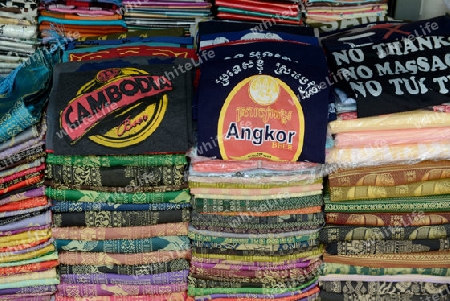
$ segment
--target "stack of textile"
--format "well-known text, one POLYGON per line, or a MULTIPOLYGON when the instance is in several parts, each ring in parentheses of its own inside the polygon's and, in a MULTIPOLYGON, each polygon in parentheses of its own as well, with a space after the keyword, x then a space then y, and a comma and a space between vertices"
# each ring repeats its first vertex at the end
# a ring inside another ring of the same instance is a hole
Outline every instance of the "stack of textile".
POLYGON ((98 36, 110 33, 121 33, 127 31, 125 22, 122 19, 122 4, 120 0, 103 0, 97 1, 75 0, 42 0, 39 4, 39 16, 38 20, 41 37, 48 39, 52 39, 58 37, 63 37, 65 41, 82 37, 87 37, 98 36))
POLYGON ((345 73, 348 81, 339 83, 339 88, 356 101, 358 119, 336 120, 330 123, 330 130, 335 139, 335 146, 327 153, 327 161, 332 169, 329 175, 329 194, 325 199, 325 210, 327 225, 321 232, 320 241, 326 245, 323 274, 320 278, 322 287, 321 300, 449 300, 450 225, 449 221, 450 205, 449 143, 450 117, 447 113, 430 111, 427 107, 448 102, 449 96, 444 85, 443 75, 450 66, 444 63, 449 51, 450 17, 444 17, 392 27, 376 26, 364 31, 348 32, 331 40, 323 40, 333 62, 340 66, 331 71, 345 73), (431 29, 426 36, 402 38, 420 28, 431 29), (359 71, 353 72, 353 60, 362 60, 358 64, 359 71), (350 40, 354 43, 349 49, 340 42, 350 40), (365 76, 372 71, 374 76, 365 76), (344 57, 351 53, 348 60, 344 57))
POLYGON ((0 25, 2 29, 0 33, 0 77, 5 77, 33 54, 40 43, 38 40, 37 21, 38 13, 36 1, 21 0, 17 1, 3 1, 0 10, 0 25))
MULTIPOLYGON (((260 34, 268 39, 247 39, 250 30, 240 31, 216 33, 217 37, 230 37, 229 42, 201 47, 202 51, 215 54, 200 66, 200 76, 196 109, 197 131, 196 148, 192 151, 189 179, 193 207, 192 220, 189 235, 192 240, 192 256, 188 295, 193 300, 259 300, 263 299, 286 300, 318 300, 318 277, 322 251, 318 241, 318 231, 323 226, 321 165, 324 161, 329 87, 314 85, 328 75, 325 60, 315 37, 290 34, 283 32, 264 32, 260 34)), ((202 32, 200 25, 200 43, 215 39, 202 32)))
POLYGON ((265 24, 270 24, 269 26, 276 24, 284 24, 301 25, 302 23, 298 1, 295 0, 291 1, 279 1, 257 0, 215 0, 215 17, 222 20, 229 20, 250 21, 261 22, 265 24))
POLYGON ((141 57, 63 63, 56 66, 54 74, 55 83, 51 96, 48 111, 49 118, 47 144, 48 180, 50 184, 45 193, 52 199, 53 221, 53 233, 59 253, 61 283, 58 287, 57 300, 85 300, 88 296, 100 300, 184 300, 186 296, 190 253, 190 244, 187 235, 187 223, 190 219, 190 196, 187 186, 186 175, 187 161, 185 156, 192 139, 190 115, 193 75, 190 71, 177 76, 171 75, 177 63, 186 65, 191 60, 179 58, 141 57))
POLYGON ((190 0, 157 1, 143 0, 123 0, 125 22, 130 30, 139 29, 171 28, 176 27, 184 27, 187 35, 192 35, 196 30, 196 26, 198 22, 211 18, 211 3, 206 0, 188 1, 190 0))
POLYGON ((50 203, 44 192, 45 156, 44 137, 46 130, 43 108, 46 103, 50 87, 52 67, 59 59, 59 53, 50 54, 38 50, 30 58, 27 65, 21 65, 2 82, 2 101, 0 127, 0 217, 0 299, 5 300, 28 301, 26 300, 48 301, 56 291, 56 286, 59 282, 56 271, 58 260, 57 254, 51 238, 51 218, 50 203))
POLYGON ((324 31, 332 31, 375 22, 386 21, 391 19, 388 15, 388 0, 362 0, 358 1, 350 0, 337 0, 333 1, 313 0, 303 0, 302 5, 305 16, 305 23, 314 27, 318 27, 324 31))

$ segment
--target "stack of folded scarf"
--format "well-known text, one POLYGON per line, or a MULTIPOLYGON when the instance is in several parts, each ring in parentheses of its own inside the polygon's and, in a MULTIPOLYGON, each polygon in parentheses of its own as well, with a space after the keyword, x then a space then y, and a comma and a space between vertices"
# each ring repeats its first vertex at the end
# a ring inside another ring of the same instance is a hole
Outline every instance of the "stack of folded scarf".
POLYGON ((66 40, 71 39, 77 39, 81 37, 89 37, 102 35, 110 33, 119 33, 127 31, 126 25, 122 18, 122 4, 120 0, 102 0, 98 1, 80 0, 42 0, 39 4, 39 16, 38 20, 40 33, 43 38, 50 39, 57 37, 64 37, 66 40))
POLYGON ((284 24, 301 25, 302 23, 298 1, 289 1, 247 0, 215 0, 215 15, 218 19, 225 20, 252 21, 259 22, 272 25, 277 24, 284 24))
POLYGON ((38 13, 36 1, 21 0, 15 1, 5 1, 1 1, 0 14, 0 25, 2 29, 0 32, 0 77, 4 77, 26 60, 30 55, 34 53, 37 47, 40 43, 38 40, 37 21, 38 13))
POLYGON ((318 278, 322 249, 318 242, 318 231, 323 226, 321 165, 324 161, 329 88, 317 86, 327 75, 325 60, 315 38, 279 32, 263 32, 253 38, 244 36, 253 33, 238 31, 217 33, 217 37, 230 37, 229 42, 208 46, 201 42, 215 40, 203 32, 200 25, 200 44, 210 59, 201 64, 196 113, 197 127, 197 144, 191 155, 189 182, 192 195, 193 212, 189 235, 192 240, 192 256, 188 295, 193 300, 318 300, 318 278))
POLYGON ((305 13, 305 23, 314 27, 318 27, 324 31, 332 31, 375 22, 386 21, 392 18, 388 18, 388 0, 362 0, 358 1, 350 0, 334 0, 330 1, 316 0, 303 0, 303 10, 305 13))
POLYGON ((196 1, 184 0, 162 1, 138 0, 123 0, 125 22, 130 30, 139 29, 147 29, 164 28, 181 27, 185 28, 187 35, 191 35, 195 30, 196 24, 200 21, 211 18, 211 3, 206 0, 198 0, 196 1))
POLYGON ((30 59, 27 65, 23 65, 16 69, 16 73, 10 73, 2 83, 2 117, 0 121, 0 271, 0 299, 5 300, 28 301, 26 300, 48 301, 56 291, 56 286, 59 282, 56 271, 58 260, 57 254, 51 238, 51 218, 50 203, 45 194, 45 189, 43 185, 45 172, 45 154, 44 139, 46 128, 43 108, 49 93, 49 89, 53 64, 59 60, 59 53, 45 53, 38 50, 30 59))
POLYGON ((57 300, 84 300, 88 297, 97 300, 184 300, 186 295, 190 253, 190 243, 186 233, 190 217, 190 196, 185 175, 187 166, 185 154, 192 140, 190 115, 193 75, 190 71, 175 77, 173 69, 178 64, 187 64, 191 60, 180 58, 141 56, 137 57, 63 63, 56 66, 54 74, 55 82, 50 99, 48 114, 53 117, 48 125, 47 150, 51 153, 47 156, 49 188, 45 191, 52 201, 55 244, 59 251, 61 283, 58 287, 57 300))
MULTIPOLYGON (((375 27, 369 30, 339 37, 340 41, 354 40, 351 51, 353 59, 360 60, 353 55, 363 55, 365 59, 358 63, 361 74, 373 70, 374 74, 370 79, 354 80, 353 75, 348 77, 350 87, 355 89, 351 96, 355 98, 359 118, 348 120, 336 120, 328 124, 336 142, 327 155, 327 161, 332 169, 329 175, 329 194, 325 199, 325 210, 327 225, 322 231, 320 238, 325 245, 321 300, 448 300, 450 295, 449 285, 450 231, 450 162, 448 137, 450 117, 447 113, 430 111, 422 108, 448 101, 448 93, 443 93, 444 86, 439 86, 439 73, 450 66, 440 65, 448 55, 449 17, 407 24, 392 28, 375 27), (414 28, 425 28, 435 23, 435 31, 426 36, 400 40, 399 36, 414 32, 414 28), (414 86, 410 81, 419 81, 416 88, 421 90, 416 95, 414 86), (422 63, 416 70, 410 70, 416 61, 422 63), (434 65, 425 72, 427 61, 434 65), (386 34, 390 30, 396 30, 392 37, 386 34), (372 57, 378 57, 378 62, 372 65, 372 57), (402 56, 407 53, 407 63, 402 56), (390 71, 391 62, 396 67, 390 71), (402 69, 403 64, 407 64, 408 69, 402 69), (364 45, 357 47, 357 41, 364 45)), ((346 55, 347 49, 329 50, 343 70, 352 70, 351 63, 340 61, 346 55)), ((325 41, 324 45, 342 46, 335 40, 325 41)))

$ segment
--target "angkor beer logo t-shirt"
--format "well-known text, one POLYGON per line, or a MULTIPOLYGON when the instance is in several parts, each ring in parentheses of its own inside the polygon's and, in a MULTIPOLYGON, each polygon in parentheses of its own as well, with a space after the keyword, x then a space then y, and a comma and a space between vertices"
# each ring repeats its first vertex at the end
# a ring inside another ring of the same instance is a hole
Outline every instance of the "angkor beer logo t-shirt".
POLYGON ((264 159, 278 161, 293 161, 302 160, 323 163, 325 155, 325 143, 329 89, 324 83, 327 73, 324 54, 318 46, 281 42, 260 42, 243 45, 214 47, 215 55, 214 59, 202 64, 198 96, 198 134, 197 151, 200 156, 215 156, 227 160, 264 159))

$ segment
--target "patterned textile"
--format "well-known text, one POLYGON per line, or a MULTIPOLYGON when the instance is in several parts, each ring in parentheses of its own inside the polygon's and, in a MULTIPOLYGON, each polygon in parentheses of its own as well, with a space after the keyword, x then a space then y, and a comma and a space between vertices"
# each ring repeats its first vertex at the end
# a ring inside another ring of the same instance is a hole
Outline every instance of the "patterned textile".
POLYGON ((312 280, 299 286, 294 287, 282 288, 205 288, 189 287, 189 293, 196 296, 200 296, 214 294, 218 293, 225 294, 233 294, 246 293, 259 294, 270 295, 283 293, 288 292, 295 292, 300 290, 305 287, 307 287, 318 280, 316 278, 312 280))
POLYGON ((438 180, 433 180, 414 183, 405 185, 391 186, 362 186, 340 187, 330 187, 330 201, 337 202, 347 200, 374 199, 387 198, 404 197, 427 196, 431 195, 448 194, 450 193, 449 179, 440 179, 438 180))
POLYGON ((391 254, 353 255, 334 255, 324 254, 323 258, 325 263, 337 263, 360 266, 379 268, 388 266, 394 268, 394 267, 401 268, 401 267, 408 268, 450 268, 450 251, 428 251, 424 252, 391 254))
POLYGON ((57 227, 75 226, 98 227, 118 227, 141 226, 146 226, 172 222, 188 222, 190 219, 190 209, 182 209, 184 210, 158 211, 90 211, 80 212, 58 213, 53 214, 53 225, 57 227))
POLYGON ((179 204, 169 203, 141 204, 117 204, 94 202, 76 202, 62 201, 52 200, 52 211, 56 213, 72 212, 95 211, 145 211, 180 210, 188 208, 192 208, 190 203, 183 203, 179 204))
POLYGON ((149 193, 147 192, 156 193, 161 193, 173 191, 177 191, 182 190, 188 188, 188 184, 176 185, 149 186, 138 186, 128 185, 124 187, 95 186, 87 185, 60 184, 56 184, 50 181, 44 181, 44 184, 56 189, 83 190, 91 190, 99 192, 114 193, 122 193, 126 192, 141 193, 149 193))
POLYGON ((167 236, 182 235, 186 236, 188 232, 188 223, 169 223, 165 224, 161 224, 150 226, 120 227, 111 228, 99 227, 52 227, 52 237, 55 239, 65 239, 86 240, 84 241, 93 240, 122 239, 136 239, 153 237, 158 236, 167 236))
POLYGON ((187 160, 184 154, 182 155, 178 154, 156 155, 143 155, 129 156, 125 155, 121 156, 59 156, 52 154, 48 154, 46 161, 48 164, 68 166, 95 167, 105 167, 128 166, 150 167, 153 166, 162 166, 183 165, 187 164, 187 160))
POLYGON ((331 243, 326 245, 326 251, 331 255, 345 255, 368 254, 402 253, 430 251, 437 251, 450 250, 450 238, 446 238, 444 239, 428 239, 406 240, 390 240, 386 241, 380 240, 360 240, 342 241, 331 243))
POLYGON ((0 296, 7 295, 11 296, 12 295, 41 295, 52 294, 57 291, 56 290, 56 285, 48 285, 44 286, 29 286, 29 287, 5 289, 0 290, 0 296))
POLYGON ((362 226, 401 226, 405 225, 416 226, 426 226, 446 224, 450 222, 450 212, 431 212, 427 213, 423 212, 419 213, 418 212, 408 213, 379 213, 375 212, 367 213, 360 213, 356 214, 352 213, 334 212, 325 213, 326 224, 362 226))
POLYGON ((330 202, 329 197, 330 196, 324 195, 325 207, 325 212, 362 213, 373 213, 371 212, 388 213, 394 212, 398 213, 439 212, 450 212, 450 195, 421 196, 417 197, 391 198, 377 199, 354 201, 330 202))
POLYGON ((166 294, 146 296, 109 296, 87 297, 72 297, 62 296, 56 295, 56 301, 182 301, 186 300, 187 294, 185 293, 173 293, 171 294, 166 294))
MULTIPOLYGON (((427 300, 423 298, 431 297, 429 295, 413 295, 410 293, 403 293, 391 294, 375 295, 375 296, 368 294, 358 294, 350 293, 346 294, 325 292, 320 292, 320 301, 341 301, 364 300, 370 300, 370 298, 376 298, 377 301, 400 301, 404 300, 415 301, 420 301, 427 300)), ((439 295, 433 295, 434 300, 439 301, 444 301, 448 300, 449 294, 439 295)))
POLYGON ((89 252, 67 251, 59 251, 59 260, 61 264, 72 265, 111 265, 115 264, 120 265, 138 265, 149 264, 169 261, 167 260, 184 259, 189 260, 191 257, 191 250, 179 250, 175 251, 161 251, 146 253, 123 254, 111 253, 89 252))
POLYGON ((55 240, 55 245, 57 250, 72 251, 97 252, 116 253, 139 253, 159 251, 161 250, 170 251, 186 250, 190 247, 189 239, 185 236, 164 236, 160 237, 156 237, 139 239, 100 240, 92 241, 60 239, 55 240))
POLYGON ((450 161, 446 160, 441 161, 423 161, 416 164, 386 165, 373 167, 359 168, 343 170, 339 170, 328 175, 329 183, 330 187, 367 186, 394 186, 426 181, 441 179, 450 177, 450 161))
POLYGON ((182 284, 151 285, 139 285, 117 284, 58 284, 58 295, 78 297, 82 296, 86 297, 93 296, 101 296, 124 295, 156 295, 164 293, 164 294, 178 292, 182 292, 187 290, 187 283, 182 284))
POLYGON ((223 208, 222 210, 226 212, 230 211, 235 212, 264 212, 271 211, 275 208, 279 210, 290 210, 315 206, 319 206, 323 205, 322 195, 318 194, 301 197, 290 197, 289 195, 285 198, 274 199, 268 198, 261 201, 226 199, 209 199, 194 197, 191 202, 193 207, 198 213, 211 212, 217 212, 219 208, 223 208))
POLYGON ((45 188, 42 186, 38 187, 33 188, 35 189, 29 189, 19 193, 14 193, 16 194, 1 199, 0 201, 0 205, 3 205, 12 202, 23 200, 28 198, 44 196, 45 195, 44 190, 45 192, 45 188))
POLYGON ((386 227, 363 227, 341 226, 328 225, 321 229, 319 238, 322 243, 330 243, 340 241, 363 240, 407 240, 444 239, 450 236, 450 224, 442 224, 444 225, 428 226, 420 226, 416 227, 412 226, 386 227))
POLYGON ((188 269, 183 271, 172 272, 149 275, 132 276, 128 275, 116 274, 66 274, 60 275, 61 282, 67 284, 114 284, 137 285, 161 285, 173 283, 182 284, 180 283, 185 283, 188 276, 188 269))
POLYGON ((50 187, 47 187, 45 192, 47 196, 55 200, 68 201, 93 202, 129 203, 137 204, 154 203, 163 203, 167 202, 178 203, 187 203, 190 199, 189 191, 185 190, 161 193, 132 193, 122 192, 112 193, 83 190, 72 190, 54 189, 50 187))
POLYGON ((47 178, 51 179, 54 184, 65 184, 82 185, 99 186, 124 187, 129 185, 138 187, 145 186, 180 186, 187 183, 185 179, 185 165, 169 165, 142 167, 140 166, 123 166, 105 167, 70 165, 59 165, 49 164, 47 171, 47 178))
POLYGON ((53 268, 54 268, 58 265, 58 261, 56 260, 50 260, 52 261, 47 261, 35 263, 21 265, 19 266, 0 268, 0 275, 4 276, 5 275, 11 275, 25 273, 29 273, 47 270, 53 268))
POLYGON ((176 259, 163 262, 149 264, 137 265, 108 265, 104 266, 100 265, 69 265, 61 264, 57 267, 60 274, 100 274, 109 273, 131 275, 139 275, 158 274, 162 273, 180 271, 189 269, 189 262, 185 259, 176 259))
MULTIPOLYGON (((348 275, 375 275, 379 276, 388 275, 407 275, 411 274, 416 275, 423 280, 423 276, 431 276, 450 277, 450 269, 446 268, 404 268, 406 267, 398 268, 385 267, 375 268, 335 263, 326 263, 326 262, 322 265, 323 271, 323 275, 337 274, 341 274, 345 276, 348 281, 348 275)), ((328 276, 321 276, 321 280, 322 279, 328 276)))

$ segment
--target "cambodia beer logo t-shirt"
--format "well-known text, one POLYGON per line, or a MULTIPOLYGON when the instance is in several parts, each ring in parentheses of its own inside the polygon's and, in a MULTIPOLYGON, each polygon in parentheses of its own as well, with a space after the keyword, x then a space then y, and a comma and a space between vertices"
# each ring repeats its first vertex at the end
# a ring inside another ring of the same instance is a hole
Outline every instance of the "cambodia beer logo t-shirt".
POLYGON ((200 156, 216 156, 226 160, 266 159, 277 161, 293 161, 302 160, 320 163, 324 161, 325 138, 326 134, 329 87, 324 84, 327 74, 324 56, 319 47, 292 43, 268 42, 261 42, 244 45, 215 47, 215 59, 202 64, 198 96, 198 134, 197 151, 200 156))
MULTIPOLYGON (((56 126, 48 127, 56 131, 52 135, 54 153, 60 155, 77 153, 83 155, 163 153, 185 152, 189 147, 188 120, 192 78, 190 73, 181 74, 173 76, 172 64, 155 64, 145 65, 127 64, 123 61, 115 65, 104 64, 102 69, 87 70, 80 67, 83 71, 59 73, 59 78, 51 98, 49 111, 57 115, 53 120, 57 122, 56 126)), ((103 64, 93 64, 98 66, 103 64)))

